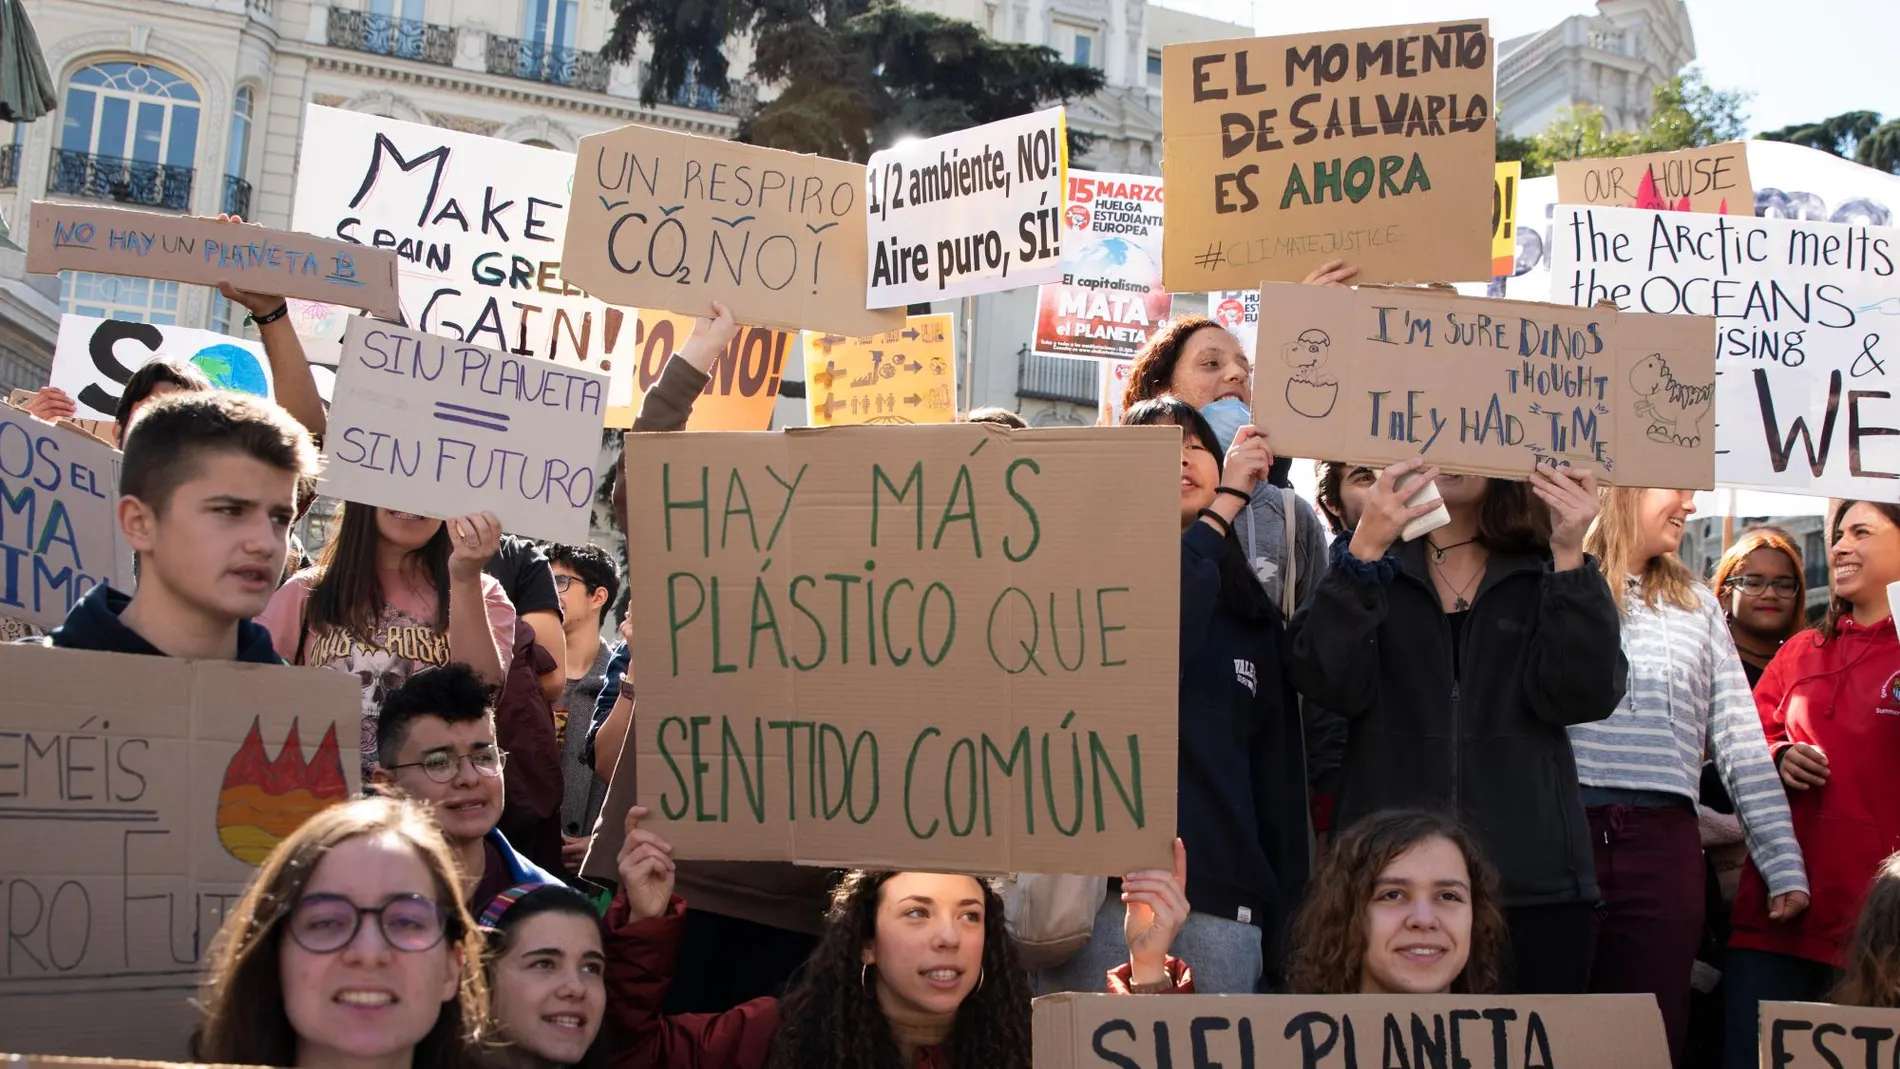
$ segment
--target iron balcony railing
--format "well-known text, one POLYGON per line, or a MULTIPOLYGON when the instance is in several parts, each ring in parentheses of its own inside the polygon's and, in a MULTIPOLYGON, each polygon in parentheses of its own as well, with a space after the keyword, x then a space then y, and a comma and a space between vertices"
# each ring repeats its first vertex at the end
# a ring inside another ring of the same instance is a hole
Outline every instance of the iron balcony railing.
MULTIPOLYGON (((672 106, 710 112, 724 112, 728 110, 720 92, 712 87, 698 84, 696 80, 689 80, 676 91, 661 98, 661 102, 672 106)), ((650 63, 642 61, 639 71, 641 84, 645 85, 653 77, 650 63)))
POLYGON ((0 145, 0 188, 12 188, 18 185, 19 148, 17 144, 0 145))
POLYGON ((181 211, 189 210, 194 174, 194 169, 61 149, 54 152, 48 190, 52 193, 181 211))
POLYGON ((606 92, 609 78, 609 64, 600 54, 534 41, 490 35, 487 42, 486 69, 491 74, 542 82, 596 92, 606 92))
POLYGON ((248 217, 253 186, 245 180, 236 176, 226 175, 224 179, 224 191, 222 211, 227 214, 248 217))
POLYGON ((1096 361, 1036 354, 1025 346, 1020 351, 1018 398, 1063 402, 1091 407, 1099 405, 1099 385, 1100 365, 1096 361))
POLYGON ((440 66, 453 66, 456 51, 455 32, 451 27, 332 6, 329 11, 327 39, 330 46, 363 52, 408 59, 440 66))

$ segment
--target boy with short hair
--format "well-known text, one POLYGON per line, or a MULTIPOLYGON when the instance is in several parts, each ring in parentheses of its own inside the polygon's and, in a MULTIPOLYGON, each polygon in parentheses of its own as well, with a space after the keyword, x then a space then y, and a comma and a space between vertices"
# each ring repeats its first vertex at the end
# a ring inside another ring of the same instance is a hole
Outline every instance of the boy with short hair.
POLYGON ((497 745, 492 705, 494 692, 469 666, 460 662, 416 672, 385 700, 377 725, 377 761, 374 782, 385 788, 394 788, 432 807, 437 822, 458 859, 469 911, 478 916, 496 896, 516 885, 558 884, 558 879, 518 854, 496 826, 503 813, 505 752, 497 745))
POLYGON ((567 870, 578 875, 605 792, 605 784, 582 758, 596 701, 603 688, 612 651, 600 633, 621 581, 613 557, 600 546, 550 544, 545 549, 561 599, 566 646, 565 686, 553 712, 561 741, 564 794, 562 806, 563 858, 567 870))
POLYGON ((137 555, 139 583, 130 596, 101 583, 78 602, 48 640, 55 647, 188 658, 280 664, 267 629, 249 619, 266 608, 281 579, 300 478, 316 473, 319 457, 307 429, 269 400, 211 391, 173 394, 151 401, 125 439, 117 514, 122 533, 137 555))

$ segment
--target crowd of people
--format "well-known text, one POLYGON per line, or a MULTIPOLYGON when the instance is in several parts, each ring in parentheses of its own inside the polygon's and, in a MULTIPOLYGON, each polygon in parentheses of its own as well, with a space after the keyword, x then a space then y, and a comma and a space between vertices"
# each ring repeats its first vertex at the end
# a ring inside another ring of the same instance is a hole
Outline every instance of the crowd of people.
MULTIPOLYGON (((579 873, 637 710, 630 630, 607 631, 624 585, 614 554, 594 545, 537 545, 511 536, 486 512, 444 519, 351 503, 314 563, 291 548, 290 525, 311 500, 324 414, 278 299, 231 292, 265 325, 279 403, 219 392, 186 367, 154 361, 128 382, 116 427, 123 452, 118 520, 137 557, 135 589, 94 588, 42 642, 57 648, 302 665, 347 672, 361 682, 363 798, 325 809, 279 843, 225 922, 205 978, 193 1055, 204 1062, 293 1066, 837 1066, 1028 1067, 1030 997, 1057 991, 1350 994, 1642 992, 1656 997, 1676 1065, 1756 1066, 1756 1004, 1785 998, 1900 1007, 1900 796, 1883 774, 1900 765, 1900 652, 1885 590, 1900 578, 1900 504, 1839 501, 1827 516, 1831 589, 1826 616, 1809 626, 1802 555, 1780 531, 1747 531, 1705 581, 1678 556, 1694 495, 1674 490, 1602 487, 1582 472, 1538 466, 1523 483, 1444 472, 1418 458, 1380 470, 1320 459, 1317 502, 1302 501, 1251 412, 1251 366, 1234 335, 1206 318, 1175 319, 1140 352, 1124 398, 1122 423, 1181 430, 1178 833, 1175 866, 1111 880, 1078 951, 1030 971, 1018 954, 998 884, 972 875, 681 860, 630 811, 614 883, 579 873), (1407 504, 1431 481, 1450 520, 1420 538, 1403 532, 1439 504, 1407 504)), ((736 326, 716 303, 644 398, 635 431, 680 431, 736 326)), ((45 420, 71 415, 70 400, 47 390, 28 409, 45 420)), ((1308 282, 1346 285, 1353 268, 1331 263, 1308 282)), ((626 523, 624 459, 614 493, 616 523, 626 523)), ((976 412, 969 419, 1020 425, 1012 412, 976 412)))

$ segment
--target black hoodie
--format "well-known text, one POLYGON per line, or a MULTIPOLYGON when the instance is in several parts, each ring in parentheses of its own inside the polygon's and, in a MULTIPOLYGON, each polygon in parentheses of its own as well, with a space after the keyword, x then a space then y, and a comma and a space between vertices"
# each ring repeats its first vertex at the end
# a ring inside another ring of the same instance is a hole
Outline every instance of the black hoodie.
MULTIPOLYGON (((120 615, 131 602, 131 596, 100 583, 73 606, 63 624, 49 635, 49 642, 54 647, 108 652, 163 656, 162 652, 120 620, 120 615)), ((284 664, 275 651, 270 632, 260 624, 247 619, 239 621, 235 661, 271 664, 284 664)))

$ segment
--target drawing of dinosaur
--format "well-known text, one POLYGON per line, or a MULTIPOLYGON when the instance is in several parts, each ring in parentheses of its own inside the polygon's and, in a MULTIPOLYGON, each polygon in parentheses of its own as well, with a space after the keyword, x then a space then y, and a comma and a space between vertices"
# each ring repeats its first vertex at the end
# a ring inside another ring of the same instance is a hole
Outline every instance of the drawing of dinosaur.
POLYGON ((1703 435, 1702 424, 1712 410, 1713 384, 1697 385, 1681 383, 1674 376, 1666 360, 1659 354, 1651 354, 1630 370, 1630 384, 1638 396, 1634 412, 1651 423, 1646 434, 1651 440, 1691 448, 1699 446, 1703 435))

